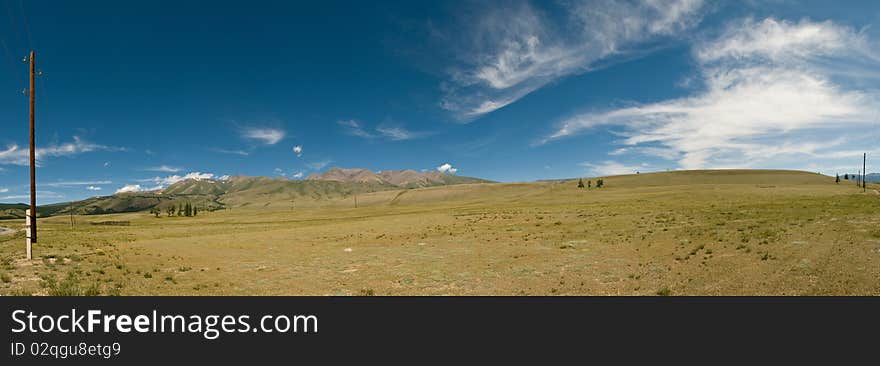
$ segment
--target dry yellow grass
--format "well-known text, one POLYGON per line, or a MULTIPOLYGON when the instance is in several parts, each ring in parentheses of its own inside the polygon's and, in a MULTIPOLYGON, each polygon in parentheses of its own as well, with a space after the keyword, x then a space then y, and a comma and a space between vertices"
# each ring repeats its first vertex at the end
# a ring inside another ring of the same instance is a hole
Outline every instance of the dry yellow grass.
MULTIPOLYGON (((593 295, 880 295, 880 196, 873 185, 865 195, 850 182, 835 184, 832 178, 809 173, 778 171, 692 171, 605 177, 606 189, 578 189, 575 182, 462 185, 359 195, 356 209, 351 197, 311 207, 290 207, 282 204, 205 213, 193 218, 155 218, 145 213, 77 217, 79 225, 71 229, 66 216, 42 219, 41 240, 35 251, 40 261, 22 261, 23 239, 20 234, 0 236, 4 294, 62 294, 66 292, 134 295, 593 295), (88 226, 88 221, 131 221, 131 226, 88 226)), ((8 227, 19 222, 0 222, 8 227)))

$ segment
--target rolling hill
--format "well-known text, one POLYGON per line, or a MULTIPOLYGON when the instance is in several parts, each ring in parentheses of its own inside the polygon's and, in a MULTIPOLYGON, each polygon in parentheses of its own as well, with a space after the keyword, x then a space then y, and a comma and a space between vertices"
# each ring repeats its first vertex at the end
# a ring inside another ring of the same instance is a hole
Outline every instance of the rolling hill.
MULTIPOLYGON (((169 207, 190 203, 202 210, 214 210, 230 207, 258 207, 279 206, 292 207, 315 206, 327 201, 372 192, 447 185, 491 182, 482 179, 450 175, 437 172, 421 173, 412 170, 373 172, 366 169, 351 169, 333 168, 321 174, 314 174, 304 180, 292 180, 284 178, 237 176, 224 180, 200 180, 192 179, 178 182, 158 191, 120 193, 115 195, 90 198, 80 201, 41 206, 37 210, 41 216, 73 213, 87 215, 145 211, 155 207, 164 210, 169 207)), ((0 207, 0 219, 23 218, 27 204, 5 204, 0 207)))
POLYGON ((456 184, 489 183, 492 181, 475 178, 454 175, 431 171, 429 172, 418 172, 414 170, 386 171, 375 173, 366 169, 360 169, 332 168, 323 173, 314 173, 308 176, 306 180, 315 181, 334 181, 354 183, 371 183, 395 186, 402 188, 416 188, 456 184))

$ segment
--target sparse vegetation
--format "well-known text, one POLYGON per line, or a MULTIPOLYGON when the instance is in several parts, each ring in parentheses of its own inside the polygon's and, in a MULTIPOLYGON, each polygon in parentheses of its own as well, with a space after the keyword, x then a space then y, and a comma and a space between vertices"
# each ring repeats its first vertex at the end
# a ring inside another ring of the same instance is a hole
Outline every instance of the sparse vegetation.
MULTIPOLYGON (((371 192, 358 195, 359 209, 353 210, 351 198, 298 200, 294 211, 272 193, 225 201, 233 210, 214 211, 195 220, 156 219, 146 212, 89 216, 79 222, 130 222, 129 226, 81 225, 72 230, 67 216, 42 218, 40 244, 35 247, 36 262, 23 262, 21 234, 0 235, 0 271, 11 279, 0 283, 0 294, 205 295, 554 295, 837 295, 880 295, 880 285, 871 269, 880 267, 880 196, 853 191, 851 186, 831 184, 836 178, 804 173, 761 171, 697 171, 603 177, 610 190, 587 194, 571 181, 461 186, 371 192), (261 200, 275 200, 270 206, 249 203, 261 200)), ((19 220, 0 221, 0 226, 10 228, 20 224, 19 220)), ((203 202, 192 200, 193 215, 203 202)), ((174 202, 175 215, 184 199, 174 202)))

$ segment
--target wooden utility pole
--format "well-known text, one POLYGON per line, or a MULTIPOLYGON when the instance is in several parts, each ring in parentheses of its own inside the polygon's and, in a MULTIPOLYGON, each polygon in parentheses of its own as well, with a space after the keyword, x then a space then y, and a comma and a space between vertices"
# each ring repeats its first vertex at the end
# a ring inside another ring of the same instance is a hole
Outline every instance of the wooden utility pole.
POLYGON ((30 83, 29 105, 30 133, 30 213, 31 217, 30 224, 30 236, 27 242, 27 260, 32 259, 31 250, 32 244, 37 242, 37 215, 36 202, 35 163, 35 52, 31 50, 30 55, 29 75, 30 83))
POLYGON ((862 178, 862 182, 863 192, 866 192, 866 180, 867 176, 866 165, 866 153, 863 153, 863 161, 862 178))

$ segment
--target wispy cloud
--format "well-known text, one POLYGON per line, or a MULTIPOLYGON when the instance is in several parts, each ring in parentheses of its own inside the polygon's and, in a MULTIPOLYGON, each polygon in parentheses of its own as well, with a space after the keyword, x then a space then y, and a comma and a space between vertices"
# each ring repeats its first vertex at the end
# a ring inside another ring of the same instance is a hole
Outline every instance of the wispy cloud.
POLYGON ((643 172, 649 170, 650 168, 647 164, 635 165, 629 165, 610 160, 608 160, 598 164, 588 163, 580 163, 581 166, 589 168, 589 172, 595 175, 600 176, 634 174, 637 172, 643 172))
POLYGON ((0 187, 0 193, 6 193, 10 190, 8 188, 4 188, 0 187))
POLYGON ((700 20, 703 2, 699 0, 639 1, 621 1, 600 0, 563 2, 563 15, 543 11, 524 1, 510 6, 498 7, 487 5, 479 19, 467 19, 451 33, 465 35, 464 37, 448 36, 462 64, 451 69, 450 78, 442 86, 445 92, 441 105, 466 121, 501 108, 562 77, 588 71, 596 64, 616 55, 624 54, 640 44, 660 38, 674 36, 691 27, 700 20))
POLYGON ((87 186, 86 189, 90 191, 101 191, 102 189, 101 187, 93 186, 87 186))
POLYGON ((301 157, 303 153, 303 147, 300 145, 296 145, 298 146, 294 146, 292 150, 298 156, 296 157, 301 157))
POLYGON ((371 132, 366 129, 360 121, 351 119, 337 121, 337 124, 343 127, 345 132, 350 135, 360 137, 366 139, 383 139, 393 141, 399 141, 410 140, 425 137, 429 133, 421 131, 412 131, 400 126, 394 126, 386 124, 382 124, 378 126, 371 132))
MULTIPOLYGON (((57 199, 66 197, 63 194, 55 192, 43 190, 41 191, 37 191, 37 197, 38 201, 44 199, 57 199)), ((0 200, 28 200, 30 197, 30 195, 25 194, 23 195, 18 195, 0 196, 0 200)))
POLYGON ((234 155, 247 156, 249 155, 249 152, 242 150, 228 149, 216 148, 212 148, 208 150, 214 152, 218 153, 234 155))
POLYGON ((308 163, 306 165, 309 169, 316 170, 320 170, 329 165, 332 161, 333 160, 327 159, 324 160, 316 161, 308 163))
POLYGON ((273 145, 278 143, 285 137, 286 133, 284 130, 276 128, 254 127, 242 128, 242 137, 246 139, 257 141, 267 145, 273 145))
MULTIPOLYGON (((90 143, 75 135, 72 142, 41 147, 37 147, 35 154, 38 165, 42 165, 48 158, 70 156, 97 151, 124 151, 126 148, 108 146, 90 143)), ((0 150, 0 164, 4 164, 25 166, 29 165, 29 150, 26 148, 20 148, 15 144, 7 146, 6 150, 0 150)))
POLYGON ((164 165, 160 165, 162 166, 153 167, 149 167, 142 170, 148 171, 163 172, 169 172, 174 173, 183 170, 183 168, 164 165))
POLYGON ((295 179, 299 179, 303 178, 304 174, 302 171, 298 171, 292 175, 291 178, 295 179))
POLYGON ((41 186, 56 187, 74 186, 91 185, 103 185, 112 184, 112 181, 106 180, 100 181, 64 181, 45 183, 37 184, 41 186))
POLYGON ((541 142, 546 142, 576 134, 602 125, 623 127, 623 150, 677 160, 680 167, 684 169, 737 167, 784 166, 792 168, 803 166, 806 160, 831 166, 837 148, 872 148, 871 136, 877 137, 876 118, 880 112, 880 93, 876 88, 864 87, 850 74, 841 75, 838 71, 842 65, 872 65, 880 68, 880 59, 863 33, 829 22, 791 22, 769 18, 762 21, 747 19, 731 23, 718 38, 694 45, 694 55, 704 88, 694 96, 600 112, 581 114, 562 121, 556 130, 541 142))
POLYGON ((380 135, 388 139, 393 141, 397 141, 410 140, 420 138, 428 134, 424 132, 411 131, 401 127, 380 126, 375 129, 380 135))
POLYGON ((350 119, 352 120, 343 120, 337 121, 337 124, 343 127, 346 132, 347 133, 354 136, 370 139, 375 137, 374 135, 364 130, 360 122, 356 120, 350 119))

